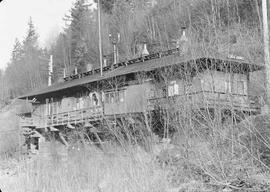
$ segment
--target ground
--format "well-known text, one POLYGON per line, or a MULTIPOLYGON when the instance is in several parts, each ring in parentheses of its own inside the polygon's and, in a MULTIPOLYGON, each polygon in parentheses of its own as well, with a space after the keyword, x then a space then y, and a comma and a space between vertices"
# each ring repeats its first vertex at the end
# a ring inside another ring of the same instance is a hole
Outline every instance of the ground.
POLYGON ((160 141, 156 138, 149 143, 147 147, 138 144, 134 145, 123 140, 121 144, 106 142, 97 147, 86 143, 67 147, 57 142, 43 143, 40 147, 39 153, 32 155, 22 155, 17 152, 16 147, 20 143, 18 135, 18 117, 12 107, 0 113, 0 143, 0 151, 9 151, 0 157, 0 189, 4 192, 41 192, 60 191, 71 192, 77 191, 118 192, 138 191, 143 192, 200 192, 204 191, 213 192, 225 192, 257 191, 270 191, 270 171, 267 153, 257 157, 257 150, 267 152, 269 148, 269 116, 260 115, 249 119, 236 126, 209 127, 213 134, 203 139, 204 132, 197 132, 202 127, 192 127, 192 136, 188 137, 181 134, 174 139, 164 139, 160 141))

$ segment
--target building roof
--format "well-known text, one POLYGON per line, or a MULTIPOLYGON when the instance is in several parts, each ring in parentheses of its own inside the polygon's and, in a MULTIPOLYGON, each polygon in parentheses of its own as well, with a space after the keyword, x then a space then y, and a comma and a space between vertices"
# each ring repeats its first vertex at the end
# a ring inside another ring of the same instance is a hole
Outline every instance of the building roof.
POLYGON ((165 56, 158 58, 150 59, 146 61, 142 61, 127 65, 121 66, 115 69, 105 71, 102 76, 98 73, 87 76, 80 78, 58 83, 52 85, 42 89, 36 90, 28 94, 23 95, 17 98, 21 99, 32 98, 38 96, 59 92, 59 91, 75 87, 89 83, 111 78, 114 77, 133 73, 140 72, 147 72, 152 71, 156 69, 170 66, 175 65, 184 65, 189 64, 189 66, 202 64, 204 67, 208 67, 214 63, 219 67, 225 65, 229 64, 233 69, 237 67, 249 72, 263 69, 263 65, 259 64, 253 64, 243 60, 244 59, 228 58, 230 59, 220 56, 214 58, 210 56, 205 57, 195 57, 184 55, 174 54, 172 55, 165 56))

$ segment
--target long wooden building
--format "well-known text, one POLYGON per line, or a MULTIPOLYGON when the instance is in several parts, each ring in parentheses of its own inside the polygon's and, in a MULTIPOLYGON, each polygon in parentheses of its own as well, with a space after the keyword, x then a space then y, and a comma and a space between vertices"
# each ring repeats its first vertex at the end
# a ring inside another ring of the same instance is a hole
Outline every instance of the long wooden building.
POLYGON ((161 108, 169 109, 171 107, 182 109, 181 104, 189 104, 201 108, 214 108, 218 106, 224 109, 231 109, 244 112, 253 113, 260 113, 260 108, 259 99, 250 94, 250 74, 255 71, 263 70, 263 65, 255 63, 249 63, 240 57, 208 56, 204 55, 195 57, 187 54, 181 54, 179 48, 169 50, 152 54, 138 58, 103 67, 103 76, 100 75, 100 69, 96 69, 79 74, 74 74, 64 78, 63 82, 57 83, 47 87, 19 97, 19 98, 31 101, 33 106, 33 112, 21 115, 21 126, 33 129, 46 128, 50 127, 63 128, 68 125, 74 126, 103 119, 129 114, 148 113, 157 109, 157 105, 161 108), (169 106, 166 100, 173 99, 173 105, 169 106))

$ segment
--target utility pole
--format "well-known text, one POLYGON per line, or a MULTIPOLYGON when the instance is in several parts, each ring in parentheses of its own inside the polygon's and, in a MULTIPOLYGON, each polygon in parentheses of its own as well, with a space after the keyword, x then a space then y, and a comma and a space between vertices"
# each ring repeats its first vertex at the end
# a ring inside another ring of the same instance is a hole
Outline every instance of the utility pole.
POLYGON ((102 59, 103 61, 102 52, 102 46, 101 31, 101 9, 100 0, 97 1, 98 11, 98 30, 99 46, 99 52, 100 68, 101 77, 103 74, 103 64, 101 63, 103 63, 102 59))
POLYGON ((48 72, 49 70, 48 75, 48 86, 51 86, 52 85, 52 81, 53 67, 53 55, 50 55, 49 65, 49 69, 48 72))
POLYGON ((263 26, 264 44, 264 57, 265 67, 266 85, 266 96, 267 94, 266 102, 268 106, 267 105, 268 110, 267 108, 268 112, 269 110, 270 89, 270 62, 269 45, 269 31, 268 24, 267 7, 267 0, 262 0, 262 4, 263 22, 263 26))
POLYGON ((113 45, 113 56, 114 54, 113 64, 116 64, 119 60, 118 56, 119 57, 118 49, 117 45, 119 44, 120 40, 120 33, 117 33, 117 35, 115 38, 113 34, 109 34, 109 39, 110 37, 111 42, 113 45))

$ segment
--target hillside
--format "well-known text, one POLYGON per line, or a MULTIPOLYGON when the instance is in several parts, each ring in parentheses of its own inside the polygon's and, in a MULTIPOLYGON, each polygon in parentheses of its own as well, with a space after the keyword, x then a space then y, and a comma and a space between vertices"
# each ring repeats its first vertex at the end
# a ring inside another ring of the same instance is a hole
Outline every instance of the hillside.
MULTIPOLYGON (((143 43, 147 43, 147 48, 150 53, 156 52, 174 47, 176 41, 181 35, 183 26, 185 27, 189 43, 189 51, 195 56, 200 53, 213 55, 218 54, 239 56, 252 63, 263 63, 262 24, 261 1, 253 0, 245 1, 247 0, 228 1, 218 0, 194 0, 190 1, 182 0, 129 0, 125 1, 119 0, 101 0, 102 8, 102 13, 101 28, 103 56, 108 59, 108 63, 112 63, 113 45, 116 42, 119 54, 118 61, 122 61, 139 56, 143 43)), ((50 55, 53 55, 53 84, 62 79, 65 70, 66 75, 73 73, 76 66, 79 73, 85 70, 90 63, 93 68, 98 67, 99 63, 97 10, 85 6, 87 0, 77 0, 74 4, 69 13, 65 17, 67 24, 64 29, 53 42, 48 49, 43 49, 39 47, 38 34, 31 18, 28 24, 28 30, 25 38, 22 42, 15 40, 12 57, 4 74, 0 73, 0 78, 3 82, 1 90, 3 96, 2 100, 16 97, 37 88, 43 87, 47 84, 48 74, 48 70, 47 66, 50 55)))
POLYGON ((31 110, 31 107, 27 102, 18 100, 13 100, 10 104, 2 108, 2 109, 0 113, 0 151, 1 155, 4 151, 6 154, 4 155, 11 155, 16 151, 18 151, 18 147, 20 142, 20 136, 19 138, 20 133, 19 122, 19 118, 18 114, 31 110))

